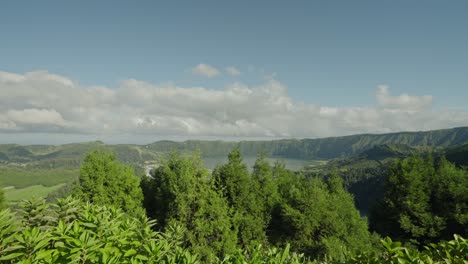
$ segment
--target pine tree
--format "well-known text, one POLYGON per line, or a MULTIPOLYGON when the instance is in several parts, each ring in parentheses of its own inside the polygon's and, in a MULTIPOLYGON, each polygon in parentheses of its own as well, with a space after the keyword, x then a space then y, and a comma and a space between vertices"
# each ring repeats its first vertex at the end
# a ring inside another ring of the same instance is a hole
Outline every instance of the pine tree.
POLYGON ((246 166, 243 162, 239 147, 235 147, 228 155, 228 163, 218 167, 213 172, 213 180, 215 188, 222 193, 233 213, 233 220, 236 230, 238 230, 238 239, 241 246, 249 246, 266 241, 266 236, 265 231, 267 226, 264 220, 264 203, 257 200, 258 196, 258 190, 246 166))
POLYGON ((452 238, 455 233, 466 237, 468 234, 468 172, 462 169, 458 168, 453 164, 449 162, 443 156, 439 161, 435 177, 431 180, 432 200, 432 207, 433 213, 443 219, 445 223, 445 228, 439 238, 448 240, 452 238))
POLYGON ((256 200, 258 205, 262 206, 263 216, 263 221, 267 226, 271 219, 271 214, 274 206, 277 202, 279 197, 276 183, 273 178, 272 169, 269 163, 266 159, 264 154, 260 154, 253 167, 252 177, 254 189, 257 195, 256 200))
POLYGON ((413 157, 407 158, 402 161, 396 160, 390 170, 390 174, 387 181, 384 199, 378 206, 373 209, 371 217, 371 228, 383 235, 390 236, 395 239, 406 241, 410 241, 416 244, 435 241, 439 239, 446 225, 445 219, 434 212, 434 190, 437 179, 437 175, 432 157, 425 159, 419 155, 414 155, 413 157))

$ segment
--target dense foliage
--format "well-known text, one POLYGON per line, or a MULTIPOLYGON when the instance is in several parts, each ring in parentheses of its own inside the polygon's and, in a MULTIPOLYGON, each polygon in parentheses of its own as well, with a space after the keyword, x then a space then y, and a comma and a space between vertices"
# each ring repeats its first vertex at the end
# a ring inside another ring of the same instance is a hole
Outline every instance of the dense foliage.
MULTIPOLYGON (((46 203, 42 200, 21 202, 17 211, 0 210, 0 263, 7 263, 187 263, 204 263, 204 260, 184 247, 184 234, 186 230, 179 226, 169 227, 166 233, 157 233, 151 227, 155 224, 143 215, 133 217, 111 206, 103 206, 87 203, 69 197, 65 199, 60 199, 54 204, 46 203)), ((291 252, 289 245, 282 249, 259 245, 246 249, 235 249, 232 254, 228 254, 212 259, 212 263, 268 263, 272 264, 287 263, 405 263, 463 263, 468 253, 468 241, 456 235, 453 240, 436 244, 427 245, 422 251, 406 248, 388 238, 381 241, 381 251, 375 253, 363 252, 348 255, 341 261, 326 260, 320 261, 316 260, 312 261, 299 254, 291 252)))
POLYGON ((441 239, 449 239, 454 234, 468 235, 468 173, 449 162, 443 157, 436 161, 432 157, 424 158, 419 155, 401 160, 396 160, 391 168, 386 187, 386 191, 383 201, 374 208, 371 219, 371 227, 382 235, 386 235, 399 240, 407 241, 419 244, 437 241, 441 239))
POLYGON ((324 165, 307 169, 303 172, 306 177, 319 177, 323 179, 328 179, 333 175, 337 175, 343 180, 343 184, 348 192, 352 194, 355 202, 356 208, 360 211, 362 215, 368 215, 371 208, 376 201, 382 199, 385 188, 385 180, 388 175, 388 171, 391 164, 391 159, 379 160, 371 160, 361 157, 341 159, 331 161, 324 165))
POLYGON ((139 186, 139 179, 135 176, 133 168, 123 164, 118 161, 113 153, 105 150, 96 150, 89 153, 84 159, 80 171, 79 181, 73 191, 74 195, 92 203, 115 206, 123 210, 128 213, 135 213, 142 210, 142 203, 143 197, 142 192, 139 186))
POLYGON ((210 259, 232 253, 236 247, 249 248, 258 244, 268 244, 285 248, 289 242, 292 250, 305 253, 307 257, 339 259, 347 253, 363 250, 371 250, 371 237, 368 231, 366 222, 355 208, 352 197, 345 191, 339 178, 334 177, 325 182, 317 178, 307 179, 303 176, 287 170, 279 163, 272 167, 263 157, 258 159, 251 174, 242 161, 239 149, 235 148, 229 155, 228 163, 216 168, 211 175, 202 166, 199 156, 185 157, 174 152, 168 161, 153 172, 152 176, 144 179, 142 184, 148 216, 157 219, 157 230, 164 231, 174 223, 187 229, 187 245, 204 259, 210 259))
POLYGON ((317 178, 307 179, 300 175, 293 175, 285 170, 283 166, 276 164, 274 171, 275 175, 279 180, 278 188, 281 198, 272 215, 271 233, 276 245, 283 245, 289 242, 294 249, 314 258, 321 258, 342 259, 346 253, 351 253, 359 251, 371 251, 371 237, 367 229, 366 221, 360 217, 359 213, 354 207, 353 199, 343 188, 341 179, 335 175, 325 182, 317 178))
MULTIPOLYGON (((0 263, 465 263, 468 256, 467 232, 468 228, 468 172, 442 158, 418 155, 391 162, 391 158, 407 154, 406 150, 387 145, 373 148, 353 160, 345 159, 330 163, 322 173, 310 173, 306 175, 286 169, 284 164, 278 162, 271 166, 264 155, 259 155, 251 171, 245 165, 239 146, 230 152, 226 163, 218 166, 211 172, 204 167, 200 154, 186 155, 174 151, 149 177, 137 178, 132 167, 121 163, 113 153, 102 149, 90 152, 82 162, 79 180, 71 191, 69 185, 54 197, 66 197, 70 190, 74 197, 50 199, 53 203, 36 200, 24 201, 2 211, 2 189, 0 189, 0 263), (366 221, 355 208, 353 197, 346 189, 357 190, 364 195, 376 186, 385 191, 383 199, 371 214, 371 228, 388 238, 379 239, 379 235, 369 233, 366 221), (370 161, 368 155, 379 158, 370 161), (376 180, 372 186, 364 184, 376 180)), ((41 145, 33 151, 45 151, 41 145)))
POLYGON ((234 251, 236 243, 236 236, 234 231, 226 202, 209 183, 209 172, 201 166, 201 160, 196 155, 192 158, 184 157, 174 153, 166 163, 154 171, 152 178, 144 178, 142 182, 143 191, 145 196, 144 203, 148 216, 157 220, 157 228, 161 231, 166 231, 174 225, 179 225, 186 229, 186 243, 196 252, 203 255, 203 257, 211 259, 215 256, 220 256, 234 251))
POLYGON ((154 223, 142 215, 134 218, 127 215, 122 211, 113 207, 95 205, 70 198, 58 200, 56 204, 49 204, 42 201, 26 201, 21 204, 19 212, 14 212, 7 210, 0 212, 0 262, 5 263, 194 263, 197 258, 179 246, 180 229, 171 234, 157 234, 150 228, 154 223))

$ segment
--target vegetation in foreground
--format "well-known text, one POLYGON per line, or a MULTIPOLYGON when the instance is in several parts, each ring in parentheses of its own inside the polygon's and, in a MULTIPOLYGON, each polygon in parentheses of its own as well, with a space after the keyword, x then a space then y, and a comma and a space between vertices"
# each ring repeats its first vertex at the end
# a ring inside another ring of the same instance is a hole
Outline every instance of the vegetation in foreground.
MULTIPOLYGON (((156 223, 143 215, 131 216, 112 206, 103 206, 85 202, 69 197, 52 204, 40 200, 23 202, 15 213, 9 209, 0 211, 0 262, 5 263, 163 263, 205 263, 201 256, 192 253, 186 246, 185 230, 179 226, 171 226, 165 233, 156 232, 151 228, 156 223)), ((326 260, 311 260, 303 255, 291 252, 288 244, 285 248, 264 247, 261 244, 243 249, 237 248, 231 253, 212 259, 211 263, 373 263, 466 263, 465 259, 468 254, 468 241, 456 235, 453 240, 429 245, 420 251, 404 247, 388 238, 381 241, 378 252, 373 253, 363 252, 347 255, 342 261, 326 260)))
MULTIPOLYGON (((260 155, 252 172, 247 171, 238 148, 231 152, 227 163, 218 167, 210 174, 204 167, 199 156, 186 157, 175 153, 149 177, 139 180, 131 168, 120 163, 113 154, 105 151, 93 151, 85 158, 80 173, 79 183, 72 191, 72 195, 81 199, 72 198, 60 199, 54 204, 41 201, 25 201, 12 211, 4 209, 0 214, 0 261, 8 263, 194 263, 198 262, 227 263, 402 263, 466 263, 467 243, 461 236, 449 234, 460 231, 462 236, 466 236, 466 172, 443 159, 438 163, 415 156, 396 162, 386 183, 385 213, 391 212, 389 222, 377 221, 394 228, 384 229, 390 237, 401 239, 405 246, 388 238, 379 241, 378 235, 369 233, 365 219, 361 218, 354 205, 352 197, 344 188, 340 177, 333 175, 325 181, 316 177, 306 178, 302 174, 288 171, 279 163, 272 166, 260 155), (435 205, 445 203, 451 206, 445 212, 435 205), (432 243, 448 236, 454 238, 447 242, 432 243), (452 229, 452 221, 458 221, 456 229, 452 229), (149 221, 143 210, 156 221, 149 221), (439 187, 436 192, 430 190, 435 186, 439 187)), ((3 196, 0 192, 0 207, 3 196)))

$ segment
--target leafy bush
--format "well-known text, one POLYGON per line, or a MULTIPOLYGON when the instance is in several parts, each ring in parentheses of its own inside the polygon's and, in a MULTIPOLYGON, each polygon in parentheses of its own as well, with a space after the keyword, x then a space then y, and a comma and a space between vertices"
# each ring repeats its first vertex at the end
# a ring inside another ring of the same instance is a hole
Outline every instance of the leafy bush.
POLYGON ((428 263, 462 264, 468 263, 467 259, 468 257, 468 241, 460 236, 454 234, 454 239, 450 241, 443 241, 436 244, 432 243, 424 247, 424 250, 420 251, 401 246, 403 245, 399 242, 395 242, 388 238, 382 239, 381 242, 384 251, 379 254, 369 254, 363 253, 351 258, 346 263, 360 264, 369 263, 396 263, 400 264, 413 263, 423 264, 428 263))
POLYGON ((112 207, 89 204, 69 197, 64 199, 59 199, 56 204, 47 204, 43 200, 29 201, 23 201, 17 213, 7 209, 0 212, 0 262, 5 263, 198 263, 197 256, 180 247, 180 241, 172 239, 177 236, 157 233, 152 230, 154 223, 143 216, 131 218, 120 209, 112 207))
MULTIPOLYGON (((143 215, 132 217, 122 211, 111 206, 103 206, 88 203, 70 197, 58 200, 56 204, 47 203, 43 200, 23 201, 15 212, 9 209, 0 211, 0 263, 186 263, 203 263, 202 258, 183 247, 184 228, 176 226, 168 227, 165 233, 159 233, 152 230, 154 223, 143 215)), ((347 256, 343 261, 312 261, 299 254, 291 252, 288 244, 284 249, 266 247, 260 245, 242 250, 238 249, 234 253, 213 259, 212 263, 268 263, 272 264, 287 263, 348 263, 352 264, 371 263, 467 263, 465 259, 468 255, 468 242, 462 237, 455 235, 453 240, 436 244, 430 244, 421 251, 404 247, 399 242, 395 242, 388 238, 382 240, 382 251, 378 253, 365 252, 347 256)))

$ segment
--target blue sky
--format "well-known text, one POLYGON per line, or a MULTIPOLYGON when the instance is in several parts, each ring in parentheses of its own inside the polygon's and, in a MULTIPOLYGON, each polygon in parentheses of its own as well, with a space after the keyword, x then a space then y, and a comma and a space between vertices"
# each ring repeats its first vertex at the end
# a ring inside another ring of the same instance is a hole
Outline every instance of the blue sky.
MULTIPOLYGON (((391 95, 432 96, 430 109, 465 109, 468 92, 468 1, 322 1, 78 1, 3 1, 0 10, 0 71, 22 75, 28 72, 43 71, 67 78, 82 87, 103 86, 116 90, 125 80, 134 79, 155 85, 170 84, 186 88, 201 87, 210 90, 222 90, 233 83, 239 83, 251 87, 261 86, 273 79, 287 88, 287 96, 295 104, 318 105, 337 108, 373 107, 379 104, 375 99, 378 85, 388 85, 391 95), (210 78, 194 74, 193 69, 198 64, 205 64, 217 69, 220 74, 210 78), (225 67, 234 67, 242 73, 236 77, 225 73, 225 67)), ((37 109, 56 109, 52 104, 37 109)), ((293 136, 308 136, 301 134, 284 133, 293 136)), ((329 135, 317 133, 316 137, 329 135)))

